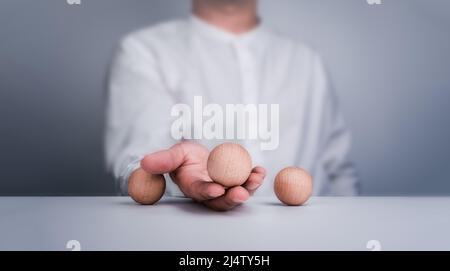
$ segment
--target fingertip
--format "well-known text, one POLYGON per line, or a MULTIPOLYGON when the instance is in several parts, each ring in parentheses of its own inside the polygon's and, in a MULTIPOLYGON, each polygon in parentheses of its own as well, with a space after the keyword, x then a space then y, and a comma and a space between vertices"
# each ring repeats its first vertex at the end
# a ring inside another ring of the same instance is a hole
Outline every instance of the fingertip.
POLYGON ((265 177, 266 176, 266 172, 265 168, 264 168, 260 166, 257 166, 253 168, 252 172, 259 174, 265 177))
POLYGON ((249 192, 244 188, 241 186, 237 186, 235 187, 229 188, 223 196, 207 201, 203 203, 210 208, 215 210, 218 211, 226 211, 232 209, 237 206, 245 202, 250 196, 249 192))
POLYGON ((250 195, 248 191, 244 188, 240 186, 238 186, 230 189, 227 193, 232 202, 239 204, 244 202, 249 199, 250 195))
POLYGON ((248 181, 245 186, 246 189, 250 191, 256 190, 261 184, 260 182, 250 181, 248 181))
POLYGON ((152 158, 149 158, 150 155, 146 155, 140 162, 140 167, 145 171, 150 173, 150 169, 151 169, 149 165, 150 165, 152 164, 148 161, 152 158))
POLYGON ((162 174, 171 172, 180 166, 183 162, 184 156, 182 150, 178 147, 172 147, 171 149, 158 151, 147 155, 141 160, 141 167, 147 172, 153 174, 162 174))
POLYGON ((260 173, 252 173, 249 177, 245 184, 243 186, 247 189, 251 191, 253 191, 260 187, 261 186, 264 180, 265 176, 260 173))
POLYGON ((169 163, 172 162, 166 159, 161 159, 161 156, 159 152, 147 155, 142 159, 140 164, 142 169, 143 169, 147 172, 153 174, 162 174, 167 173, 170 167, 169 163))
POLYGON ((212 184, 209 184, 206 190, 206 195, 211 199, 213 199, 221 196, 225 194, 225 189, 224 187, 220 185, 215 183, 210 183, 212 184))
POLYGON ((199 201, 211 200, 215 199, 224 195, 226 191, 224 187, 220 185, 215 183, 202 180, 199 180, 192 183, 191 182, 190 196, 195 199, 199 201))
POLYGON ((249 177, 247 181, 247 182, 251 182, 262 183, 265 177, 265 175, 258 173, 252 173, 249 177))

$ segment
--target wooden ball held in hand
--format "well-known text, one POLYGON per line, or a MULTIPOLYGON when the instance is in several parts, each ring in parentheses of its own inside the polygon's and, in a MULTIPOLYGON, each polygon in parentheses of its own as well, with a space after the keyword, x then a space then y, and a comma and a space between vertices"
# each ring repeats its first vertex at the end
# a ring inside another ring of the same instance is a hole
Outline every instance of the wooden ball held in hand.
POLYGON ((292 205, 296 206, 304 204, 308 200, 312 193, 312 178, 309 173, 302 169, 294 167, 287 167, 279 172, 275 178, 274 187, 275 193, 280 201, 287 205, 292 205))
POLYGON ((238 144, 230 143, 224 143, 216 147, 210 152, 207 163, 207 169, 209 175, 213 181, 227 187, 239 186, 246 182, 252 170, 252 163, 250 155, 245 148, 238 144))
POLYGON ((143 169, 139 168, 133 172, 129 179, 128 188, 128 193, 131 197, 135 201, 140 204, 147 205, 151 205, 155 203, 160 200, 164 193, 166 185, 165 180, 163 175, 156 175, 147 173, 143 169))

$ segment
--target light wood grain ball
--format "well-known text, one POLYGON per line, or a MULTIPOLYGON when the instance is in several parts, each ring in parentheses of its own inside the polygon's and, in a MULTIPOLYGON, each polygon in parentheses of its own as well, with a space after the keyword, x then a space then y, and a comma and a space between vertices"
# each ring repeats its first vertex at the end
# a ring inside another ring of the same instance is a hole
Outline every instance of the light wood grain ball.
POLYGON ((164 193, 166 185, 165 180, 163 175, 156 175, 147 173, 143 169, 139 168, 133 172, 129 179, 128 188, 128 193, 133 200, 140 204, 145 205, 151 205, 155 203, 160 200, 164 193))
POLYGON ((230 187, 242 185, 248 178, 252 169, 252 161, 248 151, 239 144, 229 143, 224 143, 216 147, 210 152, 207 163, 208 174, 214 182, 218 183, 226 187, 230 187))
POLYGON ((296 206, 304 204, 310 197, 313 189, 312 178, 310 174, 304 170, 296 167, 287 167, 279 172, 275 177, 274 188, 276 195, 280 201, 287 205, 291 205, 296 206))

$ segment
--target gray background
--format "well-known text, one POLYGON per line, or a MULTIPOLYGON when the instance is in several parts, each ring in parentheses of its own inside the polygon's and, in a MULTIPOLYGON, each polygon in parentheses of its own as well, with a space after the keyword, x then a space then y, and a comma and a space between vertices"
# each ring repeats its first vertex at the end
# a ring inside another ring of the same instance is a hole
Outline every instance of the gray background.
MULTIPOLYGON (((328 67, 348 123, 354 134, 354 145, 352 154, 361 175, 363 195, 423 195, 450 194, 450 59, 450 0, 385 0, 380 6, 369 6, 365 0, 262 0, 261 12, 266 24, 307 43, 321 52, 328 67)), ((118 39, 129 31, 167 19, 189 14, 189 0, 83 0, 82 6, 70 6, 63 0, 0 0, 0 195, 100 195, 115 194, 112 178, 104 173, 102 147, 104 100, 104 84, 107 68, 118 39)))

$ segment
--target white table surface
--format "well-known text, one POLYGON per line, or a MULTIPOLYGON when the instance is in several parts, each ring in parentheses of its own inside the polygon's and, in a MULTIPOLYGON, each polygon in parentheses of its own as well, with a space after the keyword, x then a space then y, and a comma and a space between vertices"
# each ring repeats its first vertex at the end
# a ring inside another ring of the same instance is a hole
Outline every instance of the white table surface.
POLYGON ((296 207, 289 207, 281 205, 276 198, 253 198, 245 204, 229 212, 215 212, 185 199, 173 198, 165 198, 153 206, 142 206, 135 204, 129 197, 0 197, 0 250, 67 250, 66 245, 69 240, 77 240, 81 246, 81 250, 279 250, 369 250, 366 246, 369 240, 377 240, 381 245, 381 250, 450 250, 450 198, 371 197, 341 198, 324 197, 312 198, 306 206, 296 207))

